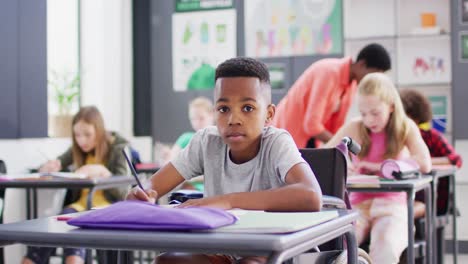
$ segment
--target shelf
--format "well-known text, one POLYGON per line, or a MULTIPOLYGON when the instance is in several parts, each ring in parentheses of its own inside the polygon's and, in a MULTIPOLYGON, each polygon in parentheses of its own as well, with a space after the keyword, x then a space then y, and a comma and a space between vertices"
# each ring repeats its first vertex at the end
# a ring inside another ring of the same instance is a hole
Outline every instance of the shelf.
POLYGON ((385 40, 390 40, 395 39, 398 37, 394 35, 388 35, 386 36, 381 36, 363 37, 361 38, 359 37, 345 38, 345 41, 368 41, 385 40))
POLYGON ((401 88, 420 87, 440 87, 449 88, 451 87, 451 83, 450 82, 448 83, 443 82, 439 83, 398 83, 398 82, 394 85, 400 89, 401 88))
POLYGON ((409 34, 399 35, 395 38, 404 39, 414 39, 427 38, 431 38, 448 37, 448 38, 450 37, 450 33, 448 32, 449 33, 433 34, 409 34))

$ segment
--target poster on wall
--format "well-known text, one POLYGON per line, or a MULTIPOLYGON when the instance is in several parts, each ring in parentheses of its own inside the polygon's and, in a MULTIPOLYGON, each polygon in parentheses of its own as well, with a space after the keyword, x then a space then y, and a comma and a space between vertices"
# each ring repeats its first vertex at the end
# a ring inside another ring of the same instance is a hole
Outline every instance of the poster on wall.
POLYGON ((447 129, 448 112, 447 109, 448 109, 447 96, 445 95, 434 95, 432 96, 428 96, 429 101, 430 101, 433 114, 432 125, 432 127, 442 133, 445 133, 447 129))
POLYGON ((271 57, 320 54, 338 54, 342 53, 343 40, 342 19, 342 0, 298 0, 294 1, 272 0, 250 0, 244 2, 244 19, 246 55, 252 57, 271 57))
POLYGON ((269 71, 271 88, 274 90, 280 90, 286 88, 286 77, 287 71, 285 63, 282 63, 277 62, 273 63, 266 63, 267 66, 269 71))
POLYGON ((229 8, 233 8, 233 4, 232 0, 176 0, 175 3, 175 12, 186 12, 208 10, 224 9, 229 8))
POLYGON ((467 25, 468 23, 468 0, 459 0, 460 5, 459 8, 460 12, 461 12, 460 16, 461 20, 461 24, 467 25))
POLYGON ((215 70, 218 64, 225 60, 236 56, 236 14, 234 9, 192 12, 174 13, 172 17, 172 55, 173 61, 172 65, 173 87, 175 91, 200 90, 213 89, 215 70))
POLYGON ((464 63, 468 63, 468 31, 462 31, 458 34, 460 34, 460 62, 464 63))
POLYGON ((398 84, 432 84, 434 83, 443 84, 451 82, 451 65, 450 40, 450 36, 430 36, 432 37, 416 38, 402 38, 398 40, 398 58, 397 60, 398 84), (422 45, 425 49, 421 49, 422 45))

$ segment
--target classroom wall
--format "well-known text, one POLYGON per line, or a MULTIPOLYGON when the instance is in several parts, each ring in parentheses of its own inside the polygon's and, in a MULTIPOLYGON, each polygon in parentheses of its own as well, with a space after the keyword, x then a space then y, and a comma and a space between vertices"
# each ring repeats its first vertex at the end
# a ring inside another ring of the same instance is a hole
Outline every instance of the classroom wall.
POLYGON ((46 29, 46 0, 5 0, 1 2, 0 15, 0 37, 1 41, 0 50, 0 93, 0 138, 39 137, 47 135, 47 79, 46 74, 47 70, 46 29))
POLYGON ((467 75, 468 71, 468 60, 462 61, 461 59, 460 34, 468 34, 468 23, 461 24, 461 9, 460 5, 461 1, 450 1, 451 5, 451 27, 452 31, 451 34, 452 66, 452 93, 453 115, 453 134, 455 139, 460 140, 468 140, 468 124, 466 114, 468 107, 466 107, 466 101, 468 98, 468 79, 467 75))
POLYGON ((104 118, 107 129, 117 131, 126 137, 133 136, 133 88, 132 55, 132 0, 121 1, 105 0, 98 1, 88 0, 80 0, 81 16, 81 37, 80 41, 81 47, 81 105, 94 105, 98 107, 104 118))
MULTIPOLYGON (((150 61, 151 67, 151 102, 152 124, 152 136, 155 141, 170 142, 174 142, 181 133, 191 129, 188 117, 188 104, 191 99, 197 96, 205 96, 212 98, 212 90, 206 91, 198 91, 174 92, 172 84, 172 42, 171 44, 172 17, 175 1, 150 1, 150 51, 151 57, 150 61)), ((322 58, 322 56, 302 56, 298 57, 285 57, 264 59, 263 62, 284 62, 287 68, 286 87, 289 87, 298 76, 311 64, 315 61, 322 58)), ((245 53, 244 42, 244 1, 233 1, 237 12, 237 55, 242 57, 245 53)), ((279 91, 274 91, 272 97, 273 103, 278 103, 281 98, 286 94, 287 88, 279 91)), ((341 57, 340 53, 334 57, 341 57)))

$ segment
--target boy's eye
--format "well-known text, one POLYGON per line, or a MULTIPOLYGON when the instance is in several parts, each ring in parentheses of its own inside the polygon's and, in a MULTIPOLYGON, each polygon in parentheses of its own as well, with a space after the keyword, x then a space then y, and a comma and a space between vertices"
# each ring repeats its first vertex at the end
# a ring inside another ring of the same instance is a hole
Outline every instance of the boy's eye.
POLYGON ((244 106, 242 110, 245 112, 250 112, 254 110, 255 109, 251 106, 247 105, 248 106, 244 106))
POLYGON ((228 107, 224 106, 222 106, 218 108, 218 111, 222 113, 224 113, 228 111, 229 110, 228 107))

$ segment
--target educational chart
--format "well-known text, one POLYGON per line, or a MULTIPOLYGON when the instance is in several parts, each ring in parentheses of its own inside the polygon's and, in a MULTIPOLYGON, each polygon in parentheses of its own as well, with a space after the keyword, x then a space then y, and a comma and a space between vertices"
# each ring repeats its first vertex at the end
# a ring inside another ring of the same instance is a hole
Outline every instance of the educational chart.
POLYGON ((443 84, 450 83, 451 81, 450 41, 449 36, 427 36, 429 37, 415 38, 402 38, 398 40, 398 65, 397 69, 398 73, 398 84, 443 84), (419 48, 422 46, 426 47, 423 49, 419 48))
POLYGON ((322 54, 334 54, 342 52, 343 37, 342 28, 342 0, 250 0, 244 2, 245 26, 245 36, 246 56, 257 57, 269 57, 322 54))
POLYGON ((236 11, 232 9, 222 10, 177 13, 172 16, 172 51, 173 65, 172 69, 173 77, 173 86, 175 91, 199 90, 214 89, 214 83, 215 69, 219 63, 225 60, 236 56, 236 11))

